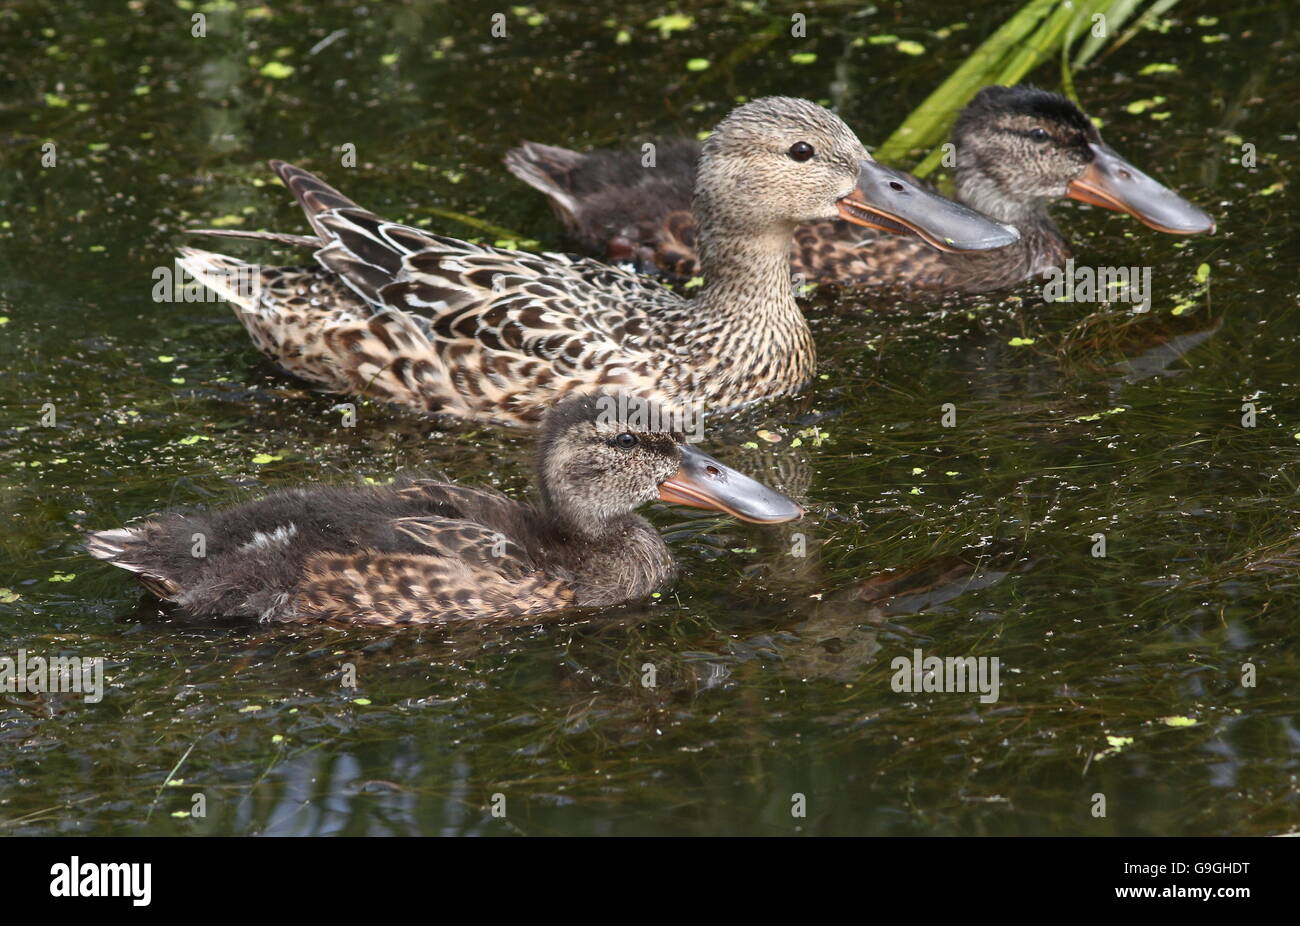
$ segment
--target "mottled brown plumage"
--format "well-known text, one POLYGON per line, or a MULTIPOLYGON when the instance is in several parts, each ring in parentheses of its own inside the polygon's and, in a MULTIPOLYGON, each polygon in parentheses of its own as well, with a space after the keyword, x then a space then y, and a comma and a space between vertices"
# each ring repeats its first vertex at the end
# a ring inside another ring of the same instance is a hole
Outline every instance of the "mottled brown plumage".
MULTIPOLYGON (((1009 287, 1064 263, 1070 252, 1065 237, 1048 215, 1048 205, 1067 196, 1139 214, 1132 203, 1101 202, 1078 194, 1072 186, 1086 171, 1104 145, 1088 117, 1064 97, 1023 85, 985 88, 962 110, 953 129, 955 198, 995 220, 1015 226, 1022 233, 1019 242, 990 251, 941 251, 920 239, 861 228, 840 220, 801 224, 795 233, 789 271, 800 281, 958 292, 977 292, 1009 287)), ((567 229, 584 250, 681 279, 699 274, 691 202, 698 143, 674 140, 659 146, 654 167, 646 167, 642 151, 580 153, 527 141, 506 155, 506 165, 514 174, 547 196, 567 229)), ((1164 189, 1161 206, 1179 211, 1182 223, 1161 230, 1185 233, 1214 230, 1212 221, 1164 189)), ((1143 203, 1151 203, 1152 190, 1145 190, 1143 203)))
POLYGON ((424 479, 407 479, 388 487, 287 489, 230 509, 200 514, 171 513, 137 527, 96 532, 87 537, 87 552, 134 573, 149 592, 198 616, 233 616, 280 622, 336 621, 386 625, 521 618, 577 607, 604 607, 644 597, 673 579, 672 555, 657 531, 634 510, 654 498, 727 512, 747 520, 769 523, 795 519, 803 512, 794 502, 693 449, 649 405, 632 398, 603 394, 567 399, 548 413, 538 452, 539 502, 519 503, 495 492, 424 479))
MULTIPOLYGON (((372 396, 433 413, 508 425, 533 426, 556 398, 605 387, 621 388, 664 403, 705 406, 711 413, 795 391, 815 370, 814 343, 791 290, 787 269, 791 234, 798 223, 846 213, 849 200, 861 222, 860 172, 876 167, 852 132, 836 116, 808 101, 773 97, 748 103, 732 112, 702 146, 693 223, 698 220, 698 254, 710 282, 693 301, 627 270, 557 254, 533 254, 476 245, 383 220, 304 170, 276 161, 272 166, 303 207, 316 237, 251 232, 237 235, 317 247, 318 268, 265 268, 204 251, 184 249, 184 267, 231 303, 256 345, 282 368, 329 390, 372 396), (798 162, 788 153, 797 142, 815 146, 817 156, 798 162)), ((911 203, 938 199, 918 191, 911 203)))

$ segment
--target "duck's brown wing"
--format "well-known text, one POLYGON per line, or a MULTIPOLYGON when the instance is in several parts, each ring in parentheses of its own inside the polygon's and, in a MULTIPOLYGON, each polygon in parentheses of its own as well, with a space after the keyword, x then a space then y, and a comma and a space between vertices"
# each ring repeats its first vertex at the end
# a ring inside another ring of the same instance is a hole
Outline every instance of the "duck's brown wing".
POLYGON ((673 293, 633 273, 589 260, 554 254, 539 255, 481 246, 380 219, 307 172, 281 162, 272 164, 299 201, 322 242, 315 259, 356 298, 340 299, 309 272, 271 281, 261 267, 262 287, 251 297, 244 297, 224 280, 232 274, 230 259, 198 252, 187 253, 186 267, 243 309, 239 316, 260 348, 287 370, 303 373, 332 391, 360 393, 434 412, 512 425, 532 425, 552 400, 571 391, 617 385, 662 400, 659 384, 668 370, 682 370, 668 345, 662 334, 686 313, 688 304, 673 293), (284 292, 295 296, 291 308, 277 300, 284 292))
POLYGON ((498 620, 542 614, 571 607, 575 593, 566 576, 552 575, 538 568, 522 546, 498 530, 471 521, 433 516, 397 518, 390 524, 402 542, 413 541, 418 552, 386 552, 371 550, 348 553, 322 553, 307 559, 303 578, 295 594, 295 610, 300 620, 329 620, 388 625, 469 620, 498 620))

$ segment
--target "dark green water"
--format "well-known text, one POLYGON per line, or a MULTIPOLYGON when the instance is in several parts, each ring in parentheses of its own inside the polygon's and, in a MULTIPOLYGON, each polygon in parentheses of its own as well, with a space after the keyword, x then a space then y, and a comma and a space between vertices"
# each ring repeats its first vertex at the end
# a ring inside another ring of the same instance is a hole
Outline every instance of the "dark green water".
POLYGON ((1299 825, 1300 318, 1295 207, 1297 48, 1290 4, 1179 4, 1166 30, 1146 32, 1075 79, 1113 146, 1217 216, 1218 235, 1181 241, 1082 206, 1061 207, 1082 263, 1152 267, 1154 311, 1134 316, 1125 304, 1043 304, 1031 287, 1009 297, 889 302, 848 292, 809 303, 825 376, 805 395, 720 424, 708 447, 722 457, 805 493, 807 557, 791 557, 789 533, 656 511, 686 573, 676 589, 651 603, 529 627, 395 632, 189 624, 144 602, 127 575, 78 552, 80 531, 122 524, 165 507, 223 505, 269 487, 427 469, 521 493, 528 487, 528 441, 483 431, 443 430, 404 411, 363 404, 357 428, 341 429, 333 398, 312 393, 263 362, 223 303, 154 303, 152 270, 168 265, 183 228, 225 216, 244 227, 303 231, 302 217, 263 165, 269 156, 303 162, 379 213, 454 234, 564 244, 547 206, 498 166, 503 150, 523 138, 582 146, 708 128, 741 96, 777 92, 831 101, 868 142, 880 141, 1015 4, 701 4, 693 28, 663 38, 645 24, 666 11, 653 3, 565 3, 508 13, 508 40, 489 36, 491 9, 439 3, 208 4, 208 37, 192 38, 190 3, 17 3, 0 13, 0 488, 0 653, 104 657, 109 689, 98 705, 73 694, 0 693, 0 833, 1273 834, 1299 825), (1001 699, 982 705, 972 693, 894 693, 890 660, 919 648, 928 655, 1000 658, 1001 699), (809 13, 809 40, 753 39, 797 10, 809 13), (924 56, 851 40, 881 32, 922 42, 924 56), (1233 163, 1243 140, 1258 146, 1256 169, 1233 163), (489 232, 446 216, 447 209, 503 227, 489 232), (940 428, 940 404, 957 406, 957 427, 940 428), (338 167, 343 144, 356 145, 358 168, 338 167), (186 816, 195 793, 207 800, 206 818, 186 816), (1159 95, 1165 102, 1141 114, 1124 107, 1159 95), (41 168, 43 143, 56 144, 57 166, 41 168), (505 819, 490 815, 492 794, 506 795, 505 819), (1150 63, 1176 63, 1179 71, 1138 75, 1150 63), (1257 406, 1255 428, 1241 426, 1245 401, 1257 406), (791 816, 793 794, 806 796, 807 817, 791 816), (657 687, 640 685, 645 663, 657 667, 657 687), (1107 556, 1091 556, 1095 533, 1106 534, 1107 556))

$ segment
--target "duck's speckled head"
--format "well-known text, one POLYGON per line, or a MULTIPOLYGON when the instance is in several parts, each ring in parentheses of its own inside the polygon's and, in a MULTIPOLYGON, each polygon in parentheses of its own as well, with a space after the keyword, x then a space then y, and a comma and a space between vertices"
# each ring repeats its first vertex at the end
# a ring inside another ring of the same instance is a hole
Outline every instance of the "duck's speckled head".
POLYGON ((723 512, 747 521, 771 524, 800 517, 803 511, 795 502, 707 456, 686 443, 683 431, 673 429, 669 411, 637 397, 606 392, 564 399, 550 410, 544 420, 538 460, 539 482, 544 508, 566 531, 596 537, 646 503, 657 499, 723 512))
POLYGON ((895 233, 918 234, 933 246, 949 250, 971 250, 1005 246, 1016 239, 1016 232, 932 192, 909 176, 876 163, 846 123, 824 108, 807 100, 768 96, 745 104, 732 111, 703 143, 696 184, 694 210, 702 227, 712 234, 768 237, 786 247, 793 230, 799 223, 837 218, 895 233))
POLYGON ((870 158, 861 142, 842 120, 819 105, 806 100, 784 97, 767 97, 744 104, 727 115, 703 143, 696 193, 706 207, 721 197, 731 218, 755 227, 791 227, 800 222, 831 218, 838 214, 838 201, 854 191, 861 163, 870 158))
POLYGON ((962 200, 1000 220, 1014 222, 1043 211, 1050 201, 1067 197, 1129 214, 1157 230, 1185 234, 1214 231, 1214 222, 1203 212, 1133 166, 1106 145, 1090 119, 1068 98, 1027 85, 992 86, 982 89, 960 113, 953 132, 957 163, 955 174, 957 191, 962 200))

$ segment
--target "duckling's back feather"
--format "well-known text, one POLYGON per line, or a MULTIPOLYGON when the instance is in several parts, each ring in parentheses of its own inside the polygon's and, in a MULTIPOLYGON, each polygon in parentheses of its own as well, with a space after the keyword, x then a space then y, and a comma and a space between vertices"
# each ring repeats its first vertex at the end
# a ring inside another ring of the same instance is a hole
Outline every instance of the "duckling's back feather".
POLYGON ((506 153, 505 166, 517 177, 547 196, 561 222, 584 250, 617 261, 631 261, 643 270, 652 270, 672 252, 669 238, 658 239, 674 222, 674 212, 689 213, 700 146, 695 140, 681 139, 654 143, 653 151, 597 151, 584 153, 527 141, 506 153), (653 156, 653 167, 646 161, 653 156))
POLYGON ((151 592, 200 616, 246 616, 268 621, 342 620, 381 624, 522 616, 562 609, 574 603, 575 589, 568 569, 542 563, 535 510, 490 491, 415 479, 395 486, 360 489, 336 487, 282 491, 228 510, 193 515, 171 514, 136 528, 101 531, 87 537, 87 552, 134 573, 151 592))

